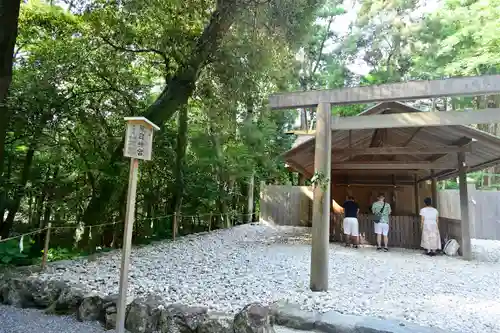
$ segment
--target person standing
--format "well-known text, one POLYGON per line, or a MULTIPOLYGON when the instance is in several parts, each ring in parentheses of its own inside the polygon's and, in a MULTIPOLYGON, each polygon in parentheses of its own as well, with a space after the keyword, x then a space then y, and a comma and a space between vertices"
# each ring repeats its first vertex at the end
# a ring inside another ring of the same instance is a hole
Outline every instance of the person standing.
POLYGON ((377 236, 377 249, 378 251, 382 250, 382 236, 384 241, 384 247, 383 249, 386 253, 388 250, 388 244, 389 222, 389 217, 391 213, 391 209, 390 204, 386 203, 384 194, 379 194, 376 202, 374 202, 371 208, 372 212, 375 216, 374 221, 374 226, 375 232, 377 236))
POLYGON ((425 207, 420 210, 422 232, 421 247, 425 249, 427 255, 433 256, 436 254, 436 250, 441 250, 441 239, 440 237, 438 220, 439 214, 438 210, 432 206, 432 202, 431 198, 426 197, 424 200, 425 207))
POLYGON ((343 227, 346 243, 346 247, 353 243, 354 248, 358 248, 359 240, 359 224, 357 219, 359 212, 359 208, 358 204, 354 201, 354 197, 348 196, 347 200, 343 203, 344 213, 343 227))

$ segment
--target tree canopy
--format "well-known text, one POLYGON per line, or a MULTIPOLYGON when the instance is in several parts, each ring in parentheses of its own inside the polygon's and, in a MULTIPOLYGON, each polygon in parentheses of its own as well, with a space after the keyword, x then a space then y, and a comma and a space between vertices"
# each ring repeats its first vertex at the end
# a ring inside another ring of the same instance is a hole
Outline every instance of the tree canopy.
MULTIPOLYGON (((145 116, 162 128, 155 133, 153 160, 141 164, 134 241, 139 242, 247 222, 249 192, 258 198, 258 182, 297 183, 296 175, 287 171, 280 155, 291 147, 294 137, 286 134, 301 118, 302 126, 310 126, 315 110, 268 111, 266 98, 275 91, 306 90, 395 82, 403 80, 497 73, 500 69, 499 0, 447 0, 430 11, 419 1, 403 0, 354 2, 309 0, 203 0, 49 1, 37 0, 22 2, 19 9, 3 6, 13 1, 0 0, 0 46, 11 45, 0 58, 0 237, 53 225, 66 227, 54 239, 54 247, 89 251, 121 245, 121 223, 124 219, 128 164, 123 156, 124 116, 145 116), (368 65, 370 73, 358 73, 352 64, 360 61, 368 65), (346 17, 353 17, 346 32, 341 32, 346 17)), ((465 99, 453 98, 430 101, 426 107, 450 109, 500 105, 498 95, 465 99)), ((358 114, 366 105, 336 107, 333 112, 348 115, 358 114)), ((43 234, 33 238, 33 251, 39 253, 43 234)), ((496 125, 483 129, 499 135, 496 125)))

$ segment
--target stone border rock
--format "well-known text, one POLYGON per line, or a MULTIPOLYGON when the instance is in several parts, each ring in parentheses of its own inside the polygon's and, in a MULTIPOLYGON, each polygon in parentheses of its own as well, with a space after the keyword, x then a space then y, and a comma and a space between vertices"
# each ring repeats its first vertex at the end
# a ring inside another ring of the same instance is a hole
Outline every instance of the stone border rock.
MULTIPOLYGON (((132 333, 150 333, 154 332, 171 333, 260 333, 273 332, 271 314, 269 308, 257 303, 253 303, 248 305, 233 317, 218 313, 209 313, 207 309, 202 307, 189 307, 179 304, 165 305, 160 297, 149 294, 149 296, 137 298, 128 304, 125 325, 126 329, 132 333)), ((0 281, 0 302, 5 304, 23 308, 35 308, 44 310, 49 314, 76 314, 78 321, 101 321, 106 329, 113 329, 116 325, 116 311, 117 295, 103 297, 96 294, 86 294, 83 287, 72 286, 60 281, 46 281, 31 277, 2 277, 0 281)))
POLYGON ((278 302, 270 306, 273 324, 298 330, 309 331, 314 331, 328 333, 441 333, 450 332, 438 328, 426 327, 403 321, 380 319, 351 315, 347 315, 334 311, 329 311, 324 313, 304 311, 300 309, 300 306, 283 302, 278 302))
MULTIPOLYGON (((190 307, 179 304, 165 305, 159 296, 149 295, 128 302, 125 327, 132 333, 150 333, 154 332, 171 333, 274 333, 273 324, 299 330, 331 333, 443 333, 443 330, 415 325, 410 323, 345 315, 333 311, 322 313, 301 311, 299 306, 281 302, 275 303, 268 307, 258 303, 249 304, 233 317, 222 313, 212 313, 202 307, 190 307)), ((47 314, 75 314, 79 321, 100 321, 106 329, 113 329, 116 324, 116 311, 117 295, 103 296, 95 294, 87 294, 81 286, 71 285, 55 280, 48 281, 30 277, 8 275, 0 276, 0 302, 18 307, 43 309, 47 314)))

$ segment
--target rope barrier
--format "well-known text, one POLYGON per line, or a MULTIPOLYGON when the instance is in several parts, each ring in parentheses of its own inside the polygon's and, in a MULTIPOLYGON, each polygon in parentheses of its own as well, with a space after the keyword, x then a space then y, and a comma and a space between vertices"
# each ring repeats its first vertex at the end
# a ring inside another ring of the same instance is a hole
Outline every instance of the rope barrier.
MULTIPOLYGON (((178 217, 193 217, 212 216, 212 217, 219 216, 225 216, 229 215, 233 217, 238 216, 248 216, 256 214, 254 213, 243 213, 239 214, 225 213, 216 213, 218 214, 212 213, 204 213, 206 214, 188 215, 179 214, 178 217)), ((176 215, 174 214, 171 214, 167 215, 158 217, 146 218, 140 219, 143 220, 149 220, 162 219, 168 217, 173 217, 176 215)))
POLYGON ((50 228, 54 230, 57 229, 74 229, 83 228, 81 229, 96 227, 111 225, 114 225, 123 222, 119 221, 121 222, 115 222, 99 224, 95 225, 81 226, 53 226, 50 228))
MULTIPOLYGON (((94 225, 80 226, 50 226, 51 230, 74 229, 83 228, 81 229, 89 228, 106 226, 120 224, 124 221, 118 221, 116 222, 106 223, 94 225)), ((214 217, 218 216, 235 217, 250 216, 255 214, 253 213, 245 213, 241 214, 223 213, 214 214, 206 213, 207 214, 191 215, 186 215, 178 214, 178 218, 189 217, 194 217, 209 216, 214 217)), ((50 227, 45 227, 30 232, 18 235, 3 239, 0 239, 0 243, 6 242, 10 240, 21 238, 30 235, 40 233, 48 229, 50 227)), ((163 216, 151 218, 141 219, 141 221, 155 220, 170 217, 174 217, 176 214, 171 214, 163 216)))
POLYGON ((18 235, 3 239, 0 239, 0 243, 9 241, 10 240, 21 238, 25 236, 38 233, 48 229, 47 227, 39 229, 30 232, 23 234, 18 235))

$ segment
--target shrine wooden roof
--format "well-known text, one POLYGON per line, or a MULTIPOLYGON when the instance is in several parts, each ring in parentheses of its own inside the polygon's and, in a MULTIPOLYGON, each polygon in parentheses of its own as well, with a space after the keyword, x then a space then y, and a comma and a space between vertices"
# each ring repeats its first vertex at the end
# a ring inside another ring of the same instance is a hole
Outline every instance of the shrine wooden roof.
MULTIPOLYGON (((461 151, 465 152, 469 172, 481 170, 500 163, 500 138, 470 126, 458 125, 456 126, 442 126, 398 128, 342 130, 332 130, 332 174, 336 182, 352 182, 355 178, 359 181, 371 179, 378 182, 383 181, 395 183, 412 183, 416 180, 421 181, 430 179, 432 172, 437 179, 446 179, 458 176, 458 164, 457 153, 461 151)), ((310 178, 314 173, 315 136, 300 135, 297 139, 292 148, 284 154, 285 162, 292 168, 310 178)), ((382 114, 424 112, 418 109, 399 102, 382 102, 362 112, 359 117, 382 114)))

